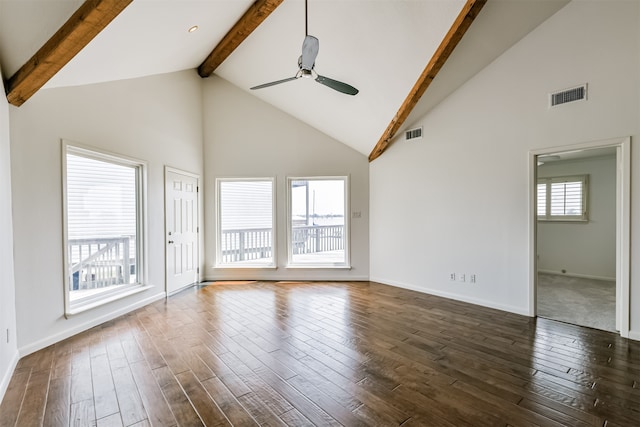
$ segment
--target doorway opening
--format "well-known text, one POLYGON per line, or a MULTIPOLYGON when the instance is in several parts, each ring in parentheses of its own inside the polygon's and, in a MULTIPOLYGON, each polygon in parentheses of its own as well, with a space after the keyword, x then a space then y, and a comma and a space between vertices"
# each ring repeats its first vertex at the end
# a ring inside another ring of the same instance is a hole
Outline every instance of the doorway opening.
POLYGON ((613 332, 619 331, 622 336, 628 336, 629 324, 629 232, 630 138, 618 139, 540 150, 531 153, 531 207, 530 212, 531 244, 530 310, 532 315, 613 332))

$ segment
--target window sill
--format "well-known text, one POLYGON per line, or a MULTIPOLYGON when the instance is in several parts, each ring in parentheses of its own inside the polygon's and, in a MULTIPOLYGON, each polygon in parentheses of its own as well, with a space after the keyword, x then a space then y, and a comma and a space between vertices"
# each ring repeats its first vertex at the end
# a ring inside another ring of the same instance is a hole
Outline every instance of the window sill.
POLYGON ((235 266, 231 265, 217 265, 212 267, 214 268, 212 269, 219 270, 233 270, 252 269, 275 270, 279 267, 272 265, 239 265, 235 266))
POLYGON ((589 220, 587 219, 543 219, 539 218, 538 220, 539 222, 552 223, 574 223, 585 224, 589 222, 589 220))
POLYGON ((84 303, 79 303, 75 304, 65 313, 65 317, 73 316, 107 304, 124 298, 136 294, 140 293, 153 288, 153 286, 147 285, 141 285, 105 297, 98 300, 89 301, 84 303))
POLYGON ((288 269, 335 269, 350 270, 352 267, 349 265, 324 265, 320 264, 314 265, 306 264, 303 264, 299 265, 289 265, 285 267, 288 269))

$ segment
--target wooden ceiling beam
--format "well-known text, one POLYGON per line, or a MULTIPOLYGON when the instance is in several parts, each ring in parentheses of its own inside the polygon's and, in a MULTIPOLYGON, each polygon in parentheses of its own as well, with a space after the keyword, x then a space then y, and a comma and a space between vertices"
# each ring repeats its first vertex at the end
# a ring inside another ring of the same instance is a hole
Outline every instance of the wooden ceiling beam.
POLYGON ((238 21, 233 26, 198 68, 199 75, 203 78, 209 77, 215 70, 218 66, 222 64, 245 39, 276 9, 284 0, 256 0, 238 21))
POLYGON ((370 163, 377 158, 391 145, 393 137, 408 117, 413 109, 443 66, 487 1, 488 0, 467 0, 460 13, 438 48, 404 101, 396 114, 393 118, 369 156, 370 163))
POLYGON ((54 35, 6 82, 6 89, 8 102, 15 106, 20 106, 39 90, 43 86, 116 17, 121 12, 134 0, 86 0, 80 7, 54 35))

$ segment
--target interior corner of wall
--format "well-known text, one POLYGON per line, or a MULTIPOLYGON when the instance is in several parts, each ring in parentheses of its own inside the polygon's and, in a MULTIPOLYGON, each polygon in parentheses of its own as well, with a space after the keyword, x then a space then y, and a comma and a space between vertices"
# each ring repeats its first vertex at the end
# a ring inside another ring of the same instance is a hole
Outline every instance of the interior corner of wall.
POLYGON ((1 373, 0 384, 0 402, 2 402, 10 381, 12 377, 20 357, 19 358, 19 353, 17 349, 16 349, 13 356, 11 361, 7 367, 6 372, 1 373))

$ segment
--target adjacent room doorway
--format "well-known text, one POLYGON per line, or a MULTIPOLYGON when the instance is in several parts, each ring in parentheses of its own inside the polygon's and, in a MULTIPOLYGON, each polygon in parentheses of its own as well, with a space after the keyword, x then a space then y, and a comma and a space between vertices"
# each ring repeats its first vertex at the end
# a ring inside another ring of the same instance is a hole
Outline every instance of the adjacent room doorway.
POLYGON ((199 176, 191 173, 171 168, 165 166, 165 232, 166 236, 165 243, 166 265, 166 291, 168 295, 199 281, 199 209, 198 204, 199 182, 199 176))
POLYGON ((617 139, 535 151, 531 153, 531 207, 530 213, 531 235, 531 314, 594 328, 618 332, 626 338, 629 328, 629 232, 630 138, 617 139))

